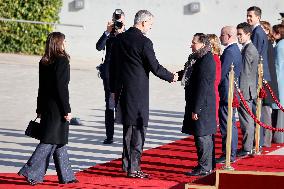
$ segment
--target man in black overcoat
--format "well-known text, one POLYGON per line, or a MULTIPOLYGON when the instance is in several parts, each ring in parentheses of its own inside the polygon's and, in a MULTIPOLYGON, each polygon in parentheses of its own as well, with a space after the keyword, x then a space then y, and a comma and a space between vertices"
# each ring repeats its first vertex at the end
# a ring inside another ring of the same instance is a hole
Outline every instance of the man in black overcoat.
POLYGON ((134 21, 134 26, 128 29, 125 33, 119 34, 114 42, 111 55, 110 76, 110 89, 113 94, 122 84, 122 89, 119 98, 119 102, 121 107, 123 130, 123 143, 122 166, 123 170, 127 172, 127 177, 140 178, 148 178, 147 174, 142 172, 140 167, 141 159, 149 117, 149 73, 151 72, 158 77, 166 81, 171 82, 175 81, 179 78, 177 75, 170 72, 158 63, 154 51, 152 41, 144 35, 152 28, 154 16, 149 11, 145 10, 141 10, 136 13, 134 21))
POLYGON ((182 130, 183 133, 190 134, 194 136, 195 145, 197 150, 198 161, 198 165, 193 168, 191 172, 186 172, 186 175, 191 176, 200 176, 209 174, 215 167, 214 137, 217 125, 216 120, 216 107, 215 109, 216 102, 214 86, 215 76, 216 75, 215 62, 211 50, 210 42, 207 36, 202 33, 196 33, 193 38, 191 47, 193 52, 189 57, 189 59, 185 66, 183 73, 182 83, 185 87, 185 98, 186 102, 184 118, 182 130))

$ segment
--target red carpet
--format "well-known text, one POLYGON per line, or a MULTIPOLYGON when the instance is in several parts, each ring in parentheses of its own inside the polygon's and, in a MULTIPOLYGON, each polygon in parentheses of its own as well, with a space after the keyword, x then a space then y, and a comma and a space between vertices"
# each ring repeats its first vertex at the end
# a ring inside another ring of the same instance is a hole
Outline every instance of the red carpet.
MULTIPOLYGON (((192 167, 196 165, 196 151, 192 137, 189 137, 182 140, 179 140, 172 143, 148 150, 143 153, 142 164, 142 169, 151 175, 151 179, 131 179, 125 178, 125 173, 121 171, 121 160, 117 159, 104 164, 99 164, 86 170, 77 173, 77 177, 80 183, 65 185, 59 185, 56 176, 46 176, 44 183, 33 187, 27 185, 23 178, 13 174, 0 173, 0 188, 11 189, 18 188, 16 189, 31 188, 53 188, 92 189, 117 188, 121 189, 156 188, 162 189, 160 188, 178 189, 184 188, 184 184, 190 182, 195 181, 195 183, 206 184, 213 182, 214 174, 202 178, 185 176, 184 172, 189 171, 192 167)), ((232 166, 237 170, 273 171, 274 172, 284 172, 284 156, 261 156, 250 157, 239 159, 232 166)), ((220 135, 216 135, 216 158, 221 154, 221 142, 220 135)), ((278 148, 274 144, 271 148, 263 149, 265 151, 267 150, 272 151, 278 148)), ((219 169, 223 165, 218 165, 219 169)))

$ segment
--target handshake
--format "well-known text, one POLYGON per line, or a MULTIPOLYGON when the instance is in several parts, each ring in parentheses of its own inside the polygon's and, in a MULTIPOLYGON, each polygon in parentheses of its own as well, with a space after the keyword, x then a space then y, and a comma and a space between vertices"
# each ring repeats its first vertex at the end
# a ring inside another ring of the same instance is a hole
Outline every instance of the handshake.
POLYGON ((180 71, 179 72, 175 72, 171 73, 174 75, 172 82, 176 82, 181 80, 182 76, 183 73, 180 71))

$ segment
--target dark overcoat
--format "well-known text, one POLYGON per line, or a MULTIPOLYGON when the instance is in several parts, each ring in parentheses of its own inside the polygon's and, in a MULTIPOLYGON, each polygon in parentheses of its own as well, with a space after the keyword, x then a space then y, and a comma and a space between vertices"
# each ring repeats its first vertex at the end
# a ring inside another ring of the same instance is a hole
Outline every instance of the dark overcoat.
POLYGON ((195 136, 203 136, 217 133, 216 132, 216 102, 215 91, 214 87, 216 71, 214 58, 211 52, 207 52, 205 55, 200 58, 198 58, 192 68, 192 72, 190 77, 189 84, 185 86, 185 97, 186 103, 184 119, 183 123, 182 132, 187 134, 191 134, 195 136), (192 120, 192 112, 198 114, 199 120, 192 120))
POLYGON ((119 102, 121 107, 122 119, 122 124, 127 125, 137 125, 148 126, 149 114, 149 73, 151 72, 158 77, 169 82, 173 80, 174 75, 161 65, 156 58, 152 43, 150 39, 143 35, 141 31, 135 27, 131 27, 124 33, 117 35, 116 40, 114 41, 111 55, 110 76, 110 87, 112 92, 118 91, 117 87, 123 86, 120 93, 119 102))
POLYGON ((65 120, 64 116, 71 112, 69 101, 69 93, 68 86, 70 78, 70 69, 69 60, 65 57, 58 57, 50 64, 45 64, 39 63, 39 85, 37 101, 37 108, 36 112, 41 115, 41 119, 40 123, 41 129, 41 142, 49 144, 68 144, 69 123, 65 120))

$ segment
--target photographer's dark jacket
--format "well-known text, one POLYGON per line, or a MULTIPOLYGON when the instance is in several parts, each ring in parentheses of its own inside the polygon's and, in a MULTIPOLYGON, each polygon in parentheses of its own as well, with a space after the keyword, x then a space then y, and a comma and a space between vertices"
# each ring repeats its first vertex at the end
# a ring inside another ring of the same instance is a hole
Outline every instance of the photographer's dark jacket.
POLYGON ((112 33, 111 33, 107 36, 105 32, 104 32, 96 44, 96 48, 98 51, 105 50, 106 52, 104 62, 101 66, 100 69, 102 79, 109 79, 109 68, 110 62, 111 50, 114 38, 116 38, 116 36, 112 33))
POLYGON ((71 112, 69 101, 69 93, 68 86, 70 78, 70 69, 69 60, 65 57, 61 56, 56 58, 52 64, 45 65, 40 62, 39 65, 39 85, 37 101, 37 108, 36 112, 41 115, 40 128, 41 126, 41 142, 48 144, 67 144, 68 142, 69 124, 64 117, 66 115, 71 112))
POLYGON ((120 86, 120 82, 122 84, 122 88, 119 101, 121 107, 122 117, 122 124, 127 125, 131 125, 148 126, 149 114, 149 73, 151 72, 158 77, 169 82, 173 80, 174 75, 161 65, 156 58, 152 43, 150 39, 143 35, 141 31, 135 27, 131 27, 126 32, 117 35, 116 39, 113 45, 111 58, 110 77, 110 88, 112 92, 117 91, 120 86))

